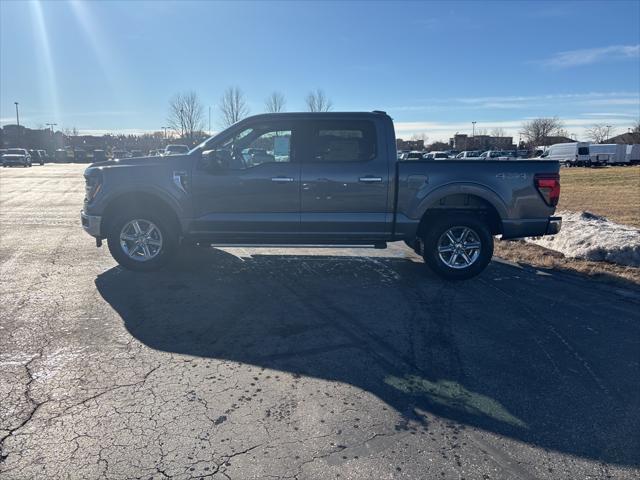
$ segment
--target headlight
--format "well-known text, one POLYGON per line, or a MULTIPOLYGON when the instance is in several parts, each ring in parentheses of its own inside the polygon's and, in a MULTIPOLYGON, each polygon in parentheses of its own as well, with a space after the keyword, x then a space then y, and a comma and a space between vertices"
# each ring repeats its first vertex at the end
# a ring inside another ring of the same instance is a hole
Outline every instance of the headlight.
POLYGON ((96 170, 85 176, 86 185, 85 186, 85 198, 87 202, 93 201, 99 192, 101 188, 103 179, 102 174, 100 170, 96 170))

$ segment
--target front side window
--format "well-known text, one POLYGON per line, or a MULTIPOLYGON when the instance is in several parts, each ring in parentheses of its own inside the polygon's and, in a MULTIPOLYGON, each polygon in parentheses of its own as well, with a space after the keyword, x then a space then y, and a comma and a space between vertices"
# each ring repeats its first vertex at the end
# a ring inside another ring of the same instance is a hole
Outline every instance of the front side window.
POLYGON ((310 142, 312 162, 360 162, 372 160, 376 155, 376 147, 377 143, 375 125, 368 121, 357 121, 338 120, 334 121, 326 121, 313 123, 310 142))
POLYGON ((226 140, 215 148, 228 168, 238 170, 251 168, 268 163, 292 161, 291 154, 291 148, 292 130, 283 126, 267 125, 257 125, 242 130, 226 140))
POLYGON ((578 154, 581 155, 589 155, 589 147, 579 147, 578 150, 578 154))

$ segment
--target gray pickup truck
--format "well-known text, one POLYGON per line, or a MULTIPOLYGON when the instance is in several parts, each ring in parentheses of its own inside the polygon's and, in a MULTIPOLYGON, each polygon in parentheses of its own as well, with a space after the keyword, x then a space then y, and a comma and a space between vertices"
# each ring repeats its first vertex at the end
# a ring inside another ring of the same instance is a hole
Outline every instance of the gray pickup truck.
POLYGON ((142 271, 156 270, 173 257, 181 243, 225 245, 368 245, 385 249, 387 242, 404 241, 417 252, 436 273, 448 279, 470 278, 483 270, 493 255, 493 235, 512 238, 558 233, 562 219, 552 216, 559 198, 559 163, 554 161, 398 161, 393 121, 386 113, 377 111, 360 113, 288 113, 259 115, 244 119, 183 155, 113 160, 93 164, 85 170, 86 194, 81 219, 84 229, 95 238, 98 247, 105 238, 115 260, 126 268, 142 271))

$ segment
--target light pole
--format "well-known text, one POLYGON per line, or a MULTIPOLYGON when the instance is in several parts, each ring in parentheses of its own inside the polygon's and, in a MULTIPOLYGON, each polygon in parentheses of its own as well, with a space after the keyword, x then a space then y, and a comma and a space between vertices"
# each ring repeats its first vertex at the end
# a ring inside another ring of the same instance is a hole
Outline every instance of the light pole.
POLYGON ((164 138, 166 141, 167 137, 167 131, 168 127, 164 126, 162 127, 161 127, 164 131, 164 138))
POLYGON ((472 137, 475 137, 475 126, 477 122, 476 121, 472 121, 473 129, 472 137))
POLYGON ((208 109, 208 134, 211 135, 211 106, 209 106, 208 109))
POLYGON ((19 121, 19 112, 18 108, 19 102, 14 102, 16 111, 16 118, 17 126, 20 126, 19 121))
POLYGON ((58 123, 46 123, 45 125, 49 127, 51 134, 53 134, 53 127, 58 125, 56 124, 58 123))
POLYGON ((606 125, 607 130, 606 133, 606 139, 609 139, 610 133, 610 131, 612 127, 611 125, 606 125))

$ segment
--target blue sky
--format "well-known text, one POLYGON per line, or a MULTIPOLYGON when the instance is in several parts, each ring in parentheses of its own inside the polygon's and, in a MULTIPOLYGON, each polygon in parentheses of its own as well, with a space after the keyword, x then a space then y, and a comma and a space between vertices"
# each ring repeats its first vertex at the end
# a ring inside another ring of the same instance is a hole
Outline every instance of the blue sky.
POLYGON ((332 100, 335 110, 385 110, 394 118, 400 137, 424 132, 430 140, 445 139, 455 132, 470 133, 472 120, 487 131, 499 126, 515 136, 523 119, 540 116, 558 116, 564 121, 568 132, 583 136, 584 129, 597 122, 612 125, 619 134, 640 118, 640 1, 531 2, 362 2, 237 3, 207 2, 80 2, 54 1, 24 2, 0 1, 0 124, 15 123, 14 101, 20 102, 21 123, 34 128, 49 122, 87 132, 138 132, 159 130, 166 122, 169 98, 178 91, 195 90, 205 106, 205 129, 208 105, 212 107, 212 130, 220 130, 218 102, 226 87, 238 86, 245 92, 252 114, 264 111, 264 99, 275 89, 285 94, 289 111, 305 110, 304 97, 311 89, 322 88, 332 100))

